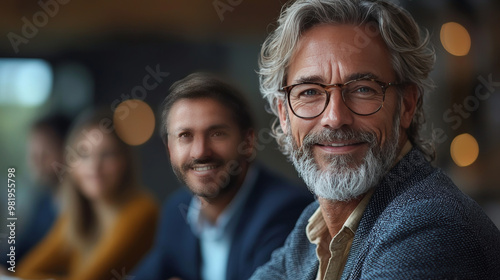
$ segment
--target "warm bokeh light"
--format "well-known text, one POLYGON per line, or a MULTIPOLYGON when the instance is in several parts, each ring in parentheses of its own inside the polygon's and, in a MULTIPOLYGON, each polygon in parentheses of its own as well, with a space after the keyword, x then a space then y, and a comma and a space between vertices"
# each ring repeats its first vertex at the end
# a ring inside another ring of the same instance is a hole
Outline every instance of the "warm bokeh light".
POLYGON ((150 106, 141 100, 131 99, 118 104, 113 116, 115 128, 118 135, 124 142, 130 145, 141 145, 150 139, 154 131, 155 125, 155 121, 154 114, 150 106))
POLYGON ((468 54, 471 47, 471 38, 466 28, 458 23, 454 22, 449 22, 442 25, 440 33, 440 39, 443 46, 450 54, 457 56, 464 56, 468 54))
POLYGON ((479 152, 479 148, 478 144, 476 140, 471 134, 465 133, 455 137, 451 144, 450 149, 451 156, 453 160, 458 166, 463 167, 470 165, 475 162, 478 156, 479 152))

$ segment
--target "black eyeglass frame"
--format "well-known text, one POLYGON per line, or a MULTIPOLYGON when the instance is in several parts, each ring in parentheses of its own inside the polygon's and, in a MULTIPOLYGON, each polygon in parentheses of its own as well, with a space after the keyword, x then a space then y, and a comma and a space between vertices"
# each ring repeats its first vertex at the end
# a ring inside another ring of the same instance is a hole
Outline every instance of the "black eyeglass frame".
POLYGON ((305 119, 313 119, 321 115, 326 109, 329 103, 330 99, 330 93, 327 89, 334 87, 338 87, 340 90, 344 104, 350 111, 357 115, 363 116, 367 116, 372 115, 378 112, 382 108, 385 101, 385 94, 387 89, 391 86, 395 86, 402 85, 399 83, 392 82, 386 83, 375 79, 367 78, 361 78, 357 79, 351 80, 344 83, 328 84, 326 85, 321 83, 313 82, 304 82, 282 87, 278 91, 284 92, 289 106, 294 115, 300 118, 305 119), (354 111, 346 104, 343 88, 344 87, 349 84, 358 81, 370 81, 378 83, 381 87, 383 96, 382 101, 380 105, 374 112, 366 114, 361 114, 354 111), (303 117, 298 115, 294 110, 291 104, 290 97, 291 90, 296 86, 304 84, 312 84, 320 86, 325 90, 327 97, 324 108, 322 109, 320 113, 312 117, 303 117))

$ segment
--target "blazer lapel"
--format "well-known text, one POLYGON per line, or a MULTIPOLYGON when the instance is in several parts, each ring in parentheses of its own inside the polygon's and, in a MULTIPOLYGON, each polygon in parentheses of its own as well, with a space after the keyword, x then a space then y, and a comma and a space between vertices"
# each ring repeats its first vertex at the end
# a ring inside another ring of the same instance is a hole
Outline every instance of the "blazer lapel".
POLYGON ((377 230, 375 223, 386 208, 405 188, 409 187, 407 182, 409 178, 414 177, 417 170, 421 170, 420 176, 424 176, 432 171, 432 168, 425 159, 420 151, 414 148, 405 156, 384 176, 379 185, 375 187, 376 189, 362 217, 354 238, 345 268, 341 279, 357 279, 357 275, 361 274, 361 269, 371 244, 376 240, 370 240, 378 237, 372 233, 377 230))

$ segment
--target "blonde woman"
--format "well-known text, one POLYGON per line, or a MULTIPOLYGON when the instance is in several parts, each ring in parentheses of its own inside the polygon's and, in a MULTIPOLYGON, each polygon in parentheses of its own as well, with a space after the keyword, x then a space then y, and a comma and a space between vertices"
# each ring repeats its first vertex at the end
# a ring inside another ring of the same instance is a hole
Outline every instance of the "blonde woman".
POLYGON ((151 246, 155 230, 158 211, 157 203, 141 188, 136 176, 136 169, 133 163, 131 148, 117 137, 112 126, 112 117, 102 112, 92 112, 85 115, 75 124, 68 138, 66 149, 67 153, 65 166, 59 165, 59 173, 65 173, 62 185, 65 207, 52 230, 42 242, 32 250, 18 266, 16 276, 24 278, 36 279, 107 280, 124 276, 141 258, 151 246))

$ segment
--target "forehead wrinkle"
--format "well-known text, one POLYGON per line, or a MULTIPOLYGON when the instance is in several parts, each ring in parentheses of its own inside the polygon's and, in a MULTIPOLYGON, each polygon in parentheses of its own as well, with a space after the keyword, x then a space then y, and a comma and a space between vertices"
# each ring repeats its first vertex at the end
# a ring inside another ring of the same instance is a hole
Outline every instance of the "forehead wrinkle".
MULTIPOLYGON (((299 70, 298 76, 292 81, 292 84, 308 82, 323 83, 328 83, 333 72, 332 68, 333 64, 330 57, 326 59, 321 59, 321 63, 316 63, 316 59, 311 59, 307 66, 299 70), (313 69, 310 72, 309 69, 313 69)), ((307 57, 313 57, 317 56, 316 54, 312 54, 307 57)))
MULTIPOLYGON (((345 78, 340 80, 339 83, 344 83, 355 80, 362 79, 370 79, 379 80, 380 78, 376 74, 369 72, 356 72, 358 73, 347 74, 349 75, 345 78)), ((308 76, 304 75, 297 78, 294 82, 294 84, 307 83, 319 83, 327 85, 328 84, 338 84, 336 83, 327 83, 323 77, 319 75, 314 75, 308 76)))
POLYGON ((295 69, 295 76, 290 82, 292 84, 309 81, 310 82, 315 82, 324 83, 328 80, 325 78, 331 75, 330 59, 329 57, 325 59, 325 53, 317 51, 317 47, 321 47, 321 44, 306 36, 306 38, 301 38, 291 58, 287 71, 287 80, 291 78, 289 75, 295 64, 298 57, 302 57, 304 65, 299 69, 295 69), (313 69, 310 72, 309 69, 313 69))
POLYGON ((307 76, 309 75, 304 75, 299 77, 293 81, 294 84, 299 83, 305 83, 309 82, 318 83, 323 83, 325 82, 322 76, 318 75, 313 75, 307 76))
POLYGON ((355 52, 345 46, 355 46, 355 37, 349 26, 334 26, 326 25, 324 26, 317 26, 305 32, 301 37, 290 61, 287 68, 287 74, 284 86, 307 82, 313 82, 326 85, 339 84, 343 84, 349 81, 361 78, 368 78, 377 80, 388 83, 393 80, 394 71, 392 65, 381 64, 379 59, 388 54, 387 50, 380 38, 375 38, 369 47, 362 49, 362 52, 355 52))

